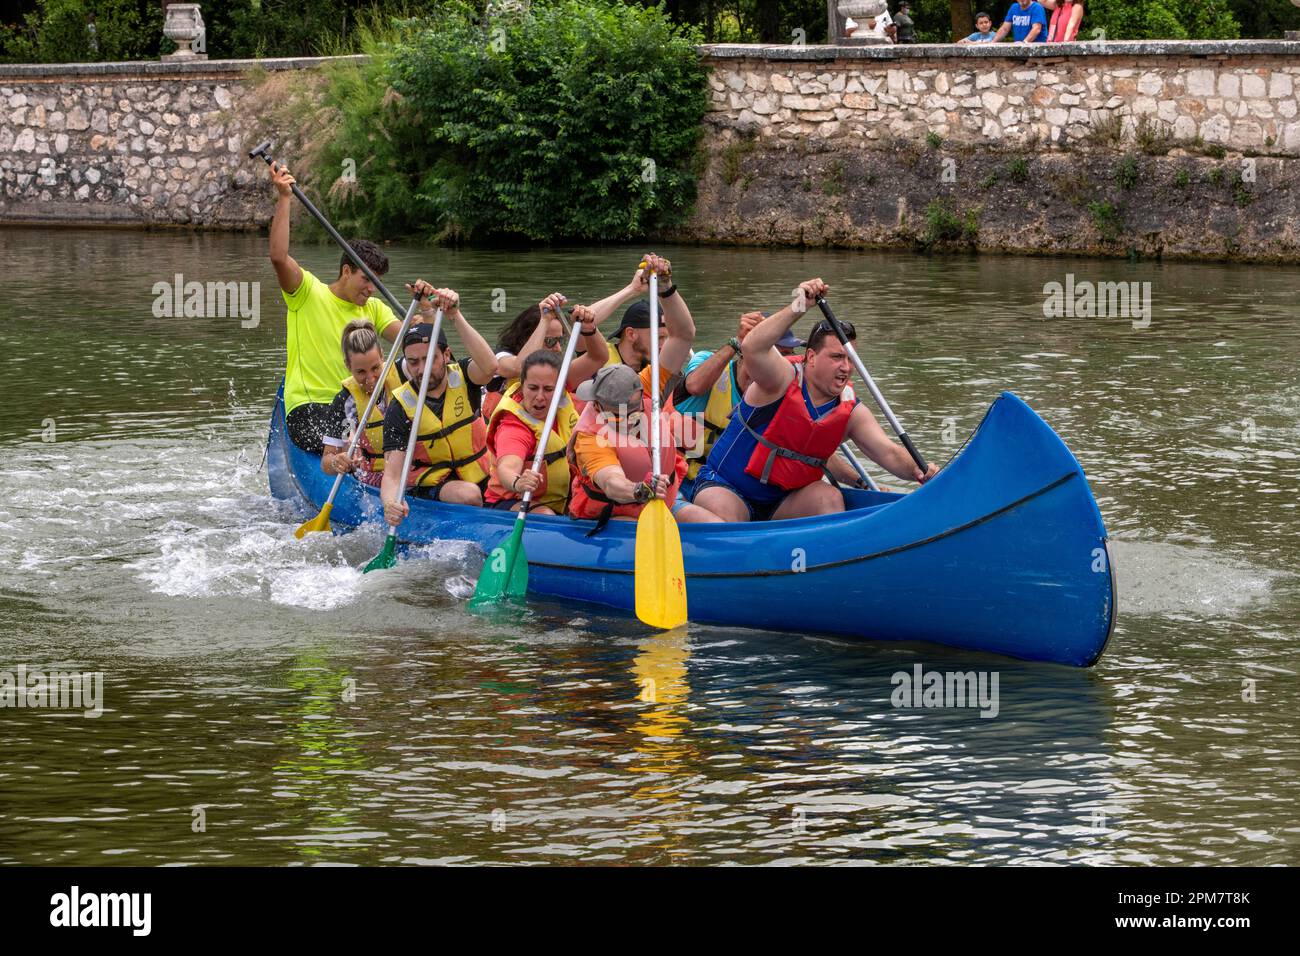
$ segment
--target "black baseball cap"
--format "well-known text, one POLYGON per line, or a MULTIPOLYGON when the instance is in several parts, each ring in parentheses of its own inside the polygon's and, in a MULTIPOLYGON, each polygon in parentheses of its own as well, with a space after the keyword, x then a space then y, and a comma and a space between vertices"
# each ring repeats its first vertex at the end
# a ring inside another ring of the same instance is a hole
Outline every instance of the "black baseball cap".
POLYGON ((612 337, 618 339, 626 329, 649 329, 651 324, 650 306, 648 300, 638 300, 625 310, 620 325, 612 337))
MULTIPOLYGON (((419 323, 409 327, 403 339, 402 345, 403 349, 412 344, 429 343, 432 337, 433 326, 429 323, 419 323)), ((446 349, 450 347, 445 331, 440 328, 438 343, 441 348, 446 349)))

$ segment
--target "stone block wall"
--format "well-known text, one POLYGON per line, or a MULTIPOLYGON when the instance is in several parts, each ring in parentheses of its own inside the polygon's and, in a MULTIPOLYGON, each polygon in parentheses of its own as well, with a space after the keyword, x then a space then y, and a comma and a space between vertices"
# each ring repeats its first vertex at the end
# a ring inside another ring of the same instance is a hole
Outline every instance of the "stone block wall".
POLYGON ((252 144, 243 142, 256 124, 240 110, 251 72, 312 68, 324 59, 201 62, 186 64, 140 63, 0 66, 0 221, 161 225, 204 225, 245 228, 257 225, 265 213, 250 201, 249 188, 258 172, 245 156, 252 144))
POLYGON ((1300 43, 1280 41, 1125 42, 979 46, 931 45, 847 47, 717 46, 707 48, 712 98, 709 124, 778 142, 811 139, 865 143, 886 138, 923 139, 930 131, 959 143, 1072 146, 1089 141, 1097 128, 1112 118, 1131 136, 1139 124, 1178 140, 1220 144, 1232 148, 1300 155, 1300 117, 1296 106, 1300 76, 1300 43))
MULTIPOLYGON (((692 220, 663 238, 687 241, 858 246, 931 245, 926 220, 963 216, 963 245, 1002 251, 1229 258, 1300 262, 1300 41, 1200 41, 1012 45, 805 46, 713 45, 700 50, 710 75, 711 100, 701 145, 709 157, 692 220)), ((245 156, 262 127, 258 102, 264 73, 318 68, 323 59, 0 67, 0 222, 247 228, 264 227, 272 210, 263 173, 245 156)))

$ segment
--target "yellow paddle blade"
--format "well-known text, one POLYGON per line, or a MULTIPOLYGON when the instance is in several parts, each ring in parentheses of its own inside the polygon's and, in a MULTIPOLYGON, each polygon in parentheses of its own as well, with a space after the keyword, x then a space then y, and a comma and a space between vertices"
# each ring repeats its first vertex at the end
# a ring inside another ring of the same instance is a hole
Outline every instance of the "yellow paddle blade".
POLYGON ((332 529, 328 518, 332 510, 332 503, 327 502, 317 516, 299 526, 294 532, 295 538, 302 539, 307 533, 318 532, 328 532, 332 529))
POLYGON ((687 622, 687 601, 683 557, 678 526, 662 499, 652 499, 638 517, 635 557, 635 604, 637 617, 646 624, 663 629, 671 629, 687 622))

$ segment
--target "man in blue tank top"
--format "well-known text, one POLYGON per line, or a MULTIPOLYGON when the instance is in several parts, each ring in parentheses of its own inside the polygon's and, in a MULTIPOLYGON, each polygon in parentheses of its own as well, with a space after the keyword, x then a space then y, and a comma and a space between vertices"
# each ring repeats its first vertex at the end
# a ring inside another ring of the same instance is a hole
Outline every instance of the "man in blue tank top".
POLYGON ((697 478, 692 502, 729 521, 795 518, 844 510, 844 499, 837 487, 821 479, 834 462, 849 468, 834 455, 840 443, 850 437, 869 458, 899 478, 925 482, 939 470, 935 464, 923 475, 902 446, 890 440, 865 406, 846 396, 853 368, 848 352, 827 323, 819 323, 808 336, 804 362, 796 365, 781 355, 775 345, 828 287, 821 279, 802 282, 794 301, 756 326, 745 339, 743 362, 751 381, 697 478))

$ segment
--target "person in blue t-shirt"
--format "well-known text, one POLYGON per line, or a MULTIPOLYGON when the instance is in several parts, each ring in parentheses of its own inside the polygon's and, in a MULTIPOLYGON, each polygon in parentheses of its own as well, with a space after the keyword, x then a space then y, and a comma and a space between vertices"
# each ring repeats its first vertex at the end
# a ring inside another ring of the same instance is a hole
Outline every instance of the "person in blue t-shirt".
POLYGON ((1010 8, 1003 23, 999 28, 995 37, 995 42, 1000 42, 1010 30, 1014 42, 1045 42, 1048 30, 1048 19, 1044 7, 1034 0, 1017 0, 1010 8))

